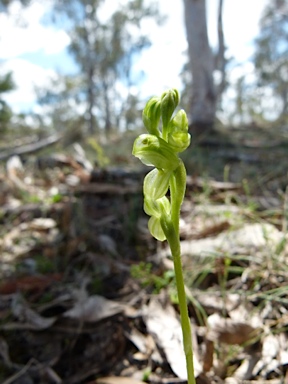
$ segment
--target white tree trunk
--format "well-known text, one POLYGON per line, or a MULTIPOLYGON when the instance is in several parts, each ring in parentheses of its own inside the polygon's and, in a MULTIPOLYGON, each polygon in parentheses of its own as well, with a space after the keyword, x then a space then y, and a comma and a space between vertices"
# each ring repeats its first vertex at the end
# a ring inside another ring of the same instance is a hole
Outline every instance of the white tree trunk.
POLYGON ((218 51, 216 57, 215 69, 216 69, 221 72, 220 73, 220 80, 216 91, 218 105, 226 86, 226 62, 227 62, 225 58, 225 47, 223 27, 223 20, 222 16, 223 12, 223 1, 225 0, 219 0, 218 9, 218 19, 217 23, 218 37, 218 51))
POLYGON ((185 20, 188 45, 189 59, 193 80, 191 113, 194 125, 208 125, 213 124, 216 110, 216 96, 213 78, 214 62, 212 51, 209 45, 206 18, 206 0, 184 0, 185 20))

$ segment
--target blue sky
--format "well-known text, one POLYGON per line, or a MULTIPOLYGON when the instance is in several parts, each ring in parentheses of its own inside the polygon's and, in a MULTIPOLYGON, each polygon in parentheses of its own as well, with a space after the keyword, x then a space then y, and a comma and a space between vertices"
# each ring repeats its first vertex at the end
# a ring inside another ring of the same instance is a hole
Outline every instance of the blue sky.
MULTIPOLYGON (((28 9, 22 10, 15 2, 10 10, 10 16, 0 13, 0 69, 2 73, 9 70, 13 71, 16 84, 19 88, 7 95, 7 100, 16 112, 40 109, 36 106, 34 87, 48 85, 50 77, 55 77, 57 72, 70 73, 76 70, 73 60, 67 53, 67 47, 70 41, 69 37, 65 31, 58 27, 52 26, 41 22, 47 13, 47 6, 48 2, 34 1, 28 9)), ((143 23, 143 32, 149 35, 153 42, 152 46, 141 54, 134 65, 135 73, 145 72, 145 80, 137 90, 142 98, 146 98, 153 94, 158 94, 167 88, 173 87, 182 88, 179 74, 186 59, 185 52, 187 48, 183 18, 183 0, 178 0, 176 5, 176 0, 159 0, 160 10, 169 17, 163 27, 157 27, 153 21, 143 23)), ((242 73, 249 75, 253 69, 248 61, 253 51, 252 39, 258 34, 258 24, 261 13, 268 0, 225 0, 223 17, 225 38, 228 49, 228 56, 234 57, 235 62, 243 64, 234 69, 229 75, 231 79, 236 78, 242 73)), ((209 37, 212 46, 217 45, 216 15, 218 0, 207 0, 209 37)), ((103 9, 103 17, 108 14, 113 0, 106 0, 107 7, 103 9)))
POLYGON ((55 69, 61 73, 70 74, 77 72, 77 66, 72 58, 69 54, 65 48, 60 52, 48 54, 42 49, 34 52, 30 52, 24 53, 18 57, 23 60, 24 60, 40 67, 47 70, 51 68, 55 69))

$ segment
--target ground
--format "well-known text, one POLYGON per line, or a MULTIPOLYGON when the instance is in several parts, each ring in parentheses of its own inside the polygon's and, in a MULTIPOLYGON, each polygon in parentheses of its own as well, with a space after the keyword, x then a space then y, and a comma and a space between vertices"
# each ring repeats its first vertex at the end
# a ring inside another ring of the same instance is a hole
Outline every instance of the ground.
MULTIPOLYGON (((115 138, 103 146, 90 140, 81 159, 74 147, 64 151, 59 143, 51 150, 21 157, 22 165, 16 158, 2 161, 0 196, 0 257, 1 269, 0 304, 0 381, 6 384, 63 383, 138 384, 142 382, 155 383, 185 383, 185 368, 172 261, 167 244, 154 241, 147 230, 147 219, 142 208, 142 183, 145 171, 130 154, 135 133, 121 139, 115 138), (98 157, 97 165, 93 165, 93 156, 98 157)), ((285 130, 251 126, 236 129, 219 127, 218 133, 201 139, 194 138, 192 146, 183 156, 188 172, 186 195, 181 214, 181 241, 188 307, 192 325, 197 383, 287 383, 288 349, 287 333, 288 317, 287 287, 288 269, 287 227, 288 207, 286 154, 288 147, 285 130)))

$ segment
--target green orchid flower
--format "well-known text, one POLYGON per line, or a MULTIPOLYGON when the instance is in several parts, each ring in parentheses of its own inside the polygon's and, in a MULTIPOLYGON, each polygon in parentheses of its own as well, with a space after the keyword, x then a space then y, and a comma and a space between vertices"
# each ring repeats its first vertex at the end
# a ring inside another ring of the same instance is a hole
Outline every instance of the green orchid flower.
POLYGON ((188 131, 188 120, 184 110, 179 110, 173 118, 173 114, 179 103, 179 93, 175 88, 163 93, 160 98, 154 97, 149 100, 144 109, 142 116, 148 134, 141 134, 134 142, 132 153, 146 165, 156 167, 144 177, 143 191, 144 195, 144 212, 151 217, 148 222, 148 228, 153 237, 160 241, 168 240, 173 258, 181 319, 181 323, 186 361, 188 384, 195 384, 192 342, 189 316, 187 310, 185 289, 182 270, 179 231, 180 209, 185 194, 186 182, 186 169, 178 154, 186 149, 190 144, 190 135, 188 131), (162 119, 162 130, 159 126, 162 119), (169 190, 169 199, 166 195, 169 190))
POLYGON ((188 132, 188 121, 187 116, 184 110, 180 110, 175 116, 169 123, 168 132, 168 143, 173 150, 177 152, 182 152, 187 149, 190 144, 190 135, 188 132))
POLYGON ((161 113, 163 128, 163 132, 166 127, 167 127, 176 107, 179 103, 179 94, 178 90, 174 89, 172 89, 165 92, 163 93, 161 97, 161 113))
POLYGON ((157 168, 165 170, 174 170, 179 164, 179 159, 177 155, 169 145, 164 140, 157 136, 149 134, 142 134, 134 142, 132 154, 141 160, 143 164, 150 166, 154 166, 157 168))
POLYGON ((148 222, 148 228, 153 237, 160 241, 166 240, 166 236, 162 228, 161 221, 161 217, 170 215, 171 209, 170 202, 166 196, 164 196, 156 200, 146 198, 144 201, 144 209, 145 213, 151 216, 148 222))
POLYGON ((155 200, 160 198, 166 195, 167 192, 169 187, 169 182, 171 175, 172 171, 155 168, 156 169, 154 169, 148 173, 144 179, 143 188, 144 196, 149 196, 150 198, 155 200))
POLYGON ((161 103, 160 98, 156 97, 152 97, 147 103, 143 111, 142 115, 142 119, 145 126, 148 132, 156 136, 160 136, 160 132, 158 129, 158 127, 161 115, 161 103))

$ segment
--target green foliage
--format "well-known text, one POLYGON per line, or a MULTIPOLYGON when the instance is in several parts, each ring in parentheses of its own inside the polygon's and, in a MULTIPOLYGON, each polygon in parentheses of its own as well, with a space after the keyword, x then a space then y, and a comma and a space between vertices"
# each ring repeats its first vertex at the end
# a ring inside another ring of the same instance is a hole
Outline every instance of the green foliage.
POLYGON ((5 101, 1 100, 0 101, 0 123, 8 123, 12 116, 12 111, 10 107, 9 107, 5 101))
MULTIPOLYGON (((14 0, 0 0, 0 10, 4 9, 3 10, 5 11, 8 7, 8 6, 14 2, 16 1, 14 0)), ((20 3, 24 6, 30 5, 29 4, 31 0, 20 0, 20 3)), ((19 2, 18 0, 17 2, 19 2)))
POLYGON ((1 127, 3 130, 3 126, 5 128, 7 123, 8 123, 12 116, 12 111, 11 109, 1 96, 6 93, 14 89, 15 85, 12 78, 12 73, 10 72, 1 77, 0 75, 0 122, 1 126, 0 131, 1 133, 1 127))
POLYGON ((164 272, 163 275, 158 275, 152 272, 152 264, 150 263, 141 262, 137 265, 133 265, 131 268, 131 276, 139 281, 143 287, 147 288, 148 287, 152 288, 153 293, 157 294, 164 288, 171 287, 171 283, 174 279, 175 276, 174 271, 170 270, 164 272))
POLYGON ((152 368, 148 367, 143 371, 142 377, 142 381, 147 382, 148 382, 151 374, 151 369, 152 368))
POLYGON ((82 106, 86 105, 85 120, 89 133, 93 134, 101 128, 107 133, 120 126, 125 129, 131 125, 131 118, 135 119, 135 106, 138 102, 138 96, 129 92, 134 83, 131 73, 131 67, 134 56, 150 44, 149 38, 141 33, 141 21, 146 18, 158 19, 158 12, 156 7, 151 5, 146 6, 142 0, 129 1, 124 5, 118 4, 116 9, 115 4, 111 3, 114 12, 104 20, 101 12, 104 1, 98 0, 89 1, 89 6, 85 0, 61 0, 54 3, 56 16, 63 16, 71 42, 69 50, 80 70, 81 84, 78 89, 78 93, 81 97, 82 106))
POLYGON ((10 72, 5 75, 0 77, 0 94, 7 92, 14 89, 15 87, 12 77, 12 73, 10 72))
POLYGON ((107 166, 109 164, 109 160, 100 144, 98 142, 95 138, 89 138, 88 141, 88 143, 91 147, 96 153, 97 163, 100 168, 107 166))
POLYGON ((45 106, 45 113, 51 122, 50 125, 53 130, 59 132, 68 132, 67 137, 71 134, 80 136, 84 130, 85 124, 85 116, 81 113, 79 113, 79 106, 83 100, 81 96, 81 90, 83 86, 83 80, 81 76, 76 74, 77 75, 64 75, 66 76, 59 75, 55 78, 51 79, 49 85, 44 88, 42 87, 36 87, 36 91, 38 102, 41 106, 45 106))
POLYGON ((64 196, 60 193, 56 193, 55 195, 54 193, 51 197, 51 199, 52 205, 53 203, 57 203, 61 201, 62 201, 62 200, 64 196))
POLYGON ((89 285, 89 291, 92 295, 94 294, 98 294, 102 292, 103 286, 102 279, 98 276, 96 274, 96 277, 95 275, 89 285))
POLYGON ((54 272, 55 272, 55 265, 54 261, 46 256, 39 254, 34 257, 34 259, 36 263, 36 269, 39 273, 44 274, 48 274, 54 272))

